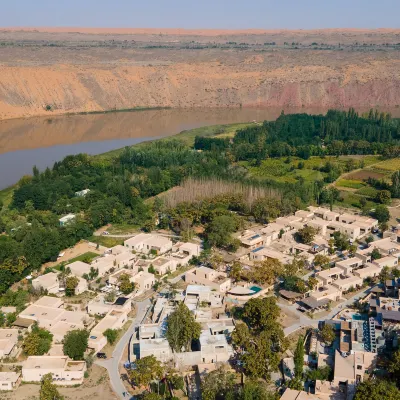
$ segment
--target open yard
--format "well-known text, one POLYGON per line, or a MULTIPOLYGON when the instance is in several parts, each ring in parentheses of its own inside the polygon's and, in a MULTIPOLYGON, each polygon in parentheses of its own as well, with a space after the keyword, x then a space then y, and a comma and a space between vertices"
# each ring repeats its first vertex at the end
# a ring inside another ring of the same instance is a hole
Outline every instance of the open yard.
MULTIPOLYGON (((117 398, 110 387, 108 375, 106 370, 99 366, 93 365, 89 372, 89 378, 85 379, 84 383, 80 386, 67 388, 68 387, 60 387, 59 390, 60 394, 63 395, 65 400, 90 400, 94 399, 105 400, 116 400, 117 398)), ((19 388, 12 392, 1 392, 0 398, 3 400, 35 400, 39 399, 40 384, 21 384, 19 388)))

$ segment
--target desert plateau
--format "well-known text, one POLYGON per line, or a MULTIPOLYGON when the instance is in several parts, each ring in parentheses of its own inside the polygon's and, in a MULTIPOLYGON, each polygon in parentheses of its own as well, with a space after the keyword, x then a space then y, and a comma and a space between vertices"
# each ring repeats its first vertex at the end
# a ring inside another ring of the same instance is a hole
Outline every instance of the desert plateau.
POLYGON ((400 29, 359 30, 355 29, 299 30, 241 30, 127 29, 63 28, 5 28, 0 30, 0 119, 60 114, 128 109, 139 107, 151 108, 162 107, 180 108, 259 107, 301 108, 318 107, 328 108, 369 107, 397 108, 400 104, 400 29))

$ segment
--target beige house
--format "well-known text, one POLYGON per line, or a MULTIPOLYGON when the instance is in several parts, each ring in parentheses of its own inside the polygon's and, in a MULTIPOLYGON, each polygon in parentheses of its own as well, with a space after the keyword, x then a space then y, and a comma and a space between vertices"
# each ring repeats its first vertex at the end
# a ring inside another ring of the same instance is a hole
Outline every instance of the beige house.
POLYGON ((58 294, 60 291, 60 283, 58 278, 58 274, 54 272, 50 272, 50 273, 43 275, 40 276, 32 280, 32 285, 34 289, 39 290, 45 290, 50 294, 58 294))
POLYGON ((332 301, 337 301, 341 298, 342 294, 342 291, 338 288, 334 286, 330 285, 326 285, 324 286, 319 288, 311 293, 310 296, 312 298, 318 302, 325 299, 332 301))
POLYGON ((394 268, 399 266, 398 265, 399 261, 397 257, 391 256, 387 256, 373 261, 372 263, 382 268, 386 266, 390 268, 394 268))
POLYGON ((231 288, 231 279, 227 277, 226 273, 221 272, 205 267, 199 267, 186 272, 185 277, 185 281, 189 284, 202 285, 209 286, 214 289, 220 292, 224 293, 231 288))
POLYGON ((69 267, 73 276, 74 275, 78 277, 82 277, 84 275, 89 273, 90 271, 90 265, 81 261, 76 261, 68 265, 68 269, 69 267))
POLYGON ((336 262, 335 266, 343 269, 346 275, 349 275, 354 271, 352 270, 360 267, 364 264, 363 260, 357 257, 353 257, 348 259, 336 262))
POLYGON ((13 356, 18 340, 18 329, 0 329, 0 359, 13 356))
POLYGON ((369 278, 374 278, 378 276, 380 274, 381 270, 382 269, 378 266, 370 263, 368 264, 362 268, 355 271, 354 270, 354 275, 358 276, 364 280, 365 279, 371 277, 369 278))
POLYGON ((105 315, 113 310, 118 311, 129 313, 131 310, 131 299, 124 297, 120 297, 116 299, 113 303, 105 302, 105 295, 100 295, 88 303, 87 310, 90 315, 105 315))
POLYGON ((356 384, 364 381, 365 373, 372 372, 377 359, 377 354, 375 353, 360 351, 354 351, 349 355, 345 357, 341 356, 338 350, 336 350, 335 357, 334 377, 333 384, 347 388, 347 392, 354 393, 356 384))
POLYGON ((262 261, 268 259, 274 259, 284 264, 293 262, 294 257, 291 255, 289 255, 273 249, 264 247, 260 247, 250 251, 249 256, 250 261, 262 261))
POLYGON ((264 236, 251 230, 245 230, 239 237, 242 246, 247 248, 250 249, 254 249, 256 248, 264 245, 264 236))
POLYGON ((126 311, 120 311, 112 310, 91 330, 89 338, 88 347, 92 349, 96 352, 99 352, 107 343, 107 338, 102 334, 108 329, 117 330, 122 328, 128 319, 126 311))
POLYGON ((154 285, 156 281, 155 277, 153 274, 143 271, 139 271, 138 274, 133 277, 133 281, 135 284, 135 290, 137 294, 139 294, 151 289, 154 285))
POLYGON ((358 276, 352 275, 352 276, 344 278, 345 279, 339 279, 333 282, 332 281, 332 286, 336 287, 343 292, 347 292, 350 288, 354 288, 361 287, 363 283, 363 279, 362 278, 358 276))
POLYGON ((78 295, 83 293, 88 290, 88 284, 86 280, 80 277, 76 277, 78 278, 78 284, 75 289, 75 295, 78 295))
POLYGON ((168 238, 162 236, 143 233, 141 233, 125 241, 124 242, 124 246, 130 250, 141 253, 148 254, 154 252, 159 255, 167 252, 172 249, 172 241, 168 238))
POLYGON ((137 275, 138 271, 137 265, 134 269, 124 269, 126 268, 117 271, 110 275, 108 279, 110 285, 114 286, 115 288, 119 288, 120 282, 120 277, 123 275, 127 275, 129 278, 130 282, 134 282, 134 277, 137 275))
POLYGON ((26 382, 40 382, 45 375, 50 373, 53 377, 53 383, 59 385, 74 385, 83 383, 84 375, 86 368, 86 361, 75 361, 71 360, 66 356, 30 356, 24 363, 22 369, 22 379, 26 382))
POLYGON ((21 380, 21 374, 16 372, 0 372, 0 391, 9 391, 13 390, 17 388, 21 380))
POLYGON ((158 275, 162 276, 168 273, 176 271, 177 266, 176 261, 171 258, 161 257, 157 257, 157 258, 151 261, 147 261, 147 268, 148 268, 152 265, 154 269, 157 273, 158 275))
POLYGON ((19 319, 36 321, 40 327, 47 329, 54 335, 54 339, 56 342, 60 342, 65 334, 71 330, 78 329, 89 328, 93 325, 94 321, 87 313, 79 311, 69 311, 63 308, 63 302, 59 299, 54 297, 44 296, 35 303, 30 305, 19 314, 19 319))

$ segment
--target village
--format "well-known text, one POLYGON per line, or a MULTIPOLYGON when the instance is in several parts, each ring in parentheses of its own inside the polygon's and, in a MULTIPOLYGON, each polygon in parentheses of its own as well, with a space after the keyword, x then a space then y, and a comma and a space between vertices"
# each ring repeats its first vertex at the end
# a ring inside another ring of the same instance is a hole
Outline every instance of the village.
MULTIPOLYGON (((10 326, 0 330, 0 358, 5 366, 0 373, 0 390, 17 391, 21 382, 40 383, 43 377, 50 373, 55 384, 62 386, 82 385, 87 376, 87 361, 70 359, 63 351, 65 338, 71 331, 82 330, 89 332, 86 353, 95 356, 97 364, 108 370, 111 386, 118 398, 129 397, 131 386, 119 371, 122 363, 127 371, 134 369, 137 361, 151 356, 164 365, 171 364, 186 379, 184 392, 192 399, 201 398, 200 382, 203 377, 221 366, 240 372, 237 349, 232 344, 232 335, 238 322, 234 311, 252 300, 274 297, 281 311, 281 323, 286 337, 296 342, 298 334, 304 335, 304 352, 302 368, 306 371, 318 371, 328 367, 333 371, 329 379, 315 379, 313 385, 299 389, 289 383, 296 378, 294 349, 287 349, 282 356, 279 371, 270 376, 276 387, 284 387, 281 399, 286 400, 317 399, 352 399, 358 384, 379 367, 379 355, 397 348, 400 329, 400 282, 397 268, 400 256, 400 229, 394 228, 380 233, 377 220, 370 217, 311 206, 292 215, 277 218, 267 225, 255 225, 234 234, 240 242, 239 250, 231 253, 218 254, 218 263, 202 259, 203 247, 200 240, 184 242, 160 233, 139 233, 110 248, 97 247, 97 255, 88 262, 79 260, 66 264, 63 271, 46 269, 46 273, 28 277, 29 284, 38 295, 36 301, 25 305, 10 326), (166 334, 169 317, 183 302, 201 329, 196 345, 179 352, 172 349, 166 334), (25 356, 22 346, 25 338, 39 327, 51 333, 51 348, 43 355, 25 356), (249 279, 265 261, 283 265, 302 265, 291 278, 249 279), (109 331, 121 332, 117 347, 110 347, 109 331)), ((16 313, 18 308, 8 306, 0 309, 4 315, 16 313)), ((69 215, 59 220, 61 224, 68 224, 75 216, 69 215)))

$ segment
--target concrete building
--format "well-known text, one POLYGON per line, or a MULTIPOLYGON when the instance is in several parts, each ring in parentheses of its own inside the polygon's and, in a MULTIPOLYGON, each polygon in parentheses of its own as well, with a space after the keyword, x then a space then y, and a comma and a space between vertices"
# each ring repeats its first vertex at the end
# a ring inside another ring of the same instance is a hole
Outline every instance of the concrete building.
POLYGON ((344 273, 348 276, 352 273, 354 269, 356 269, 360 267, 364 264, 363 260, 357 257, 353 257, 348 259, 336 262, 334 267, 338 267, 342 269, 343 269, 344 273))
POLYGON ((0 360, 5 357, 12 357, 16 348, 19 332, 18 334, 18 329, 0 329, 0 360))
POLYGON ((68 214, 59 219, 59 225, 62 227, 74 221, 76 217, 76 215, 74 214, 68 214))
POLYGON ((42 275, 32 280, 32 285, 35 290, 45 290, 50 294, 58 294, 60 291, 60 283, 58 278, 58 274, 54 272, 51 272, 44 275, 42 275))
POLYGON ((264 245, 264 236, 251 230, 245 230, 239 237, 242 246, 247 248, 250 249, 254 249, 256 248, 264 245))
POLYGON ((93 325, 94 321, 87 313, 79 311, 68 311, 62 307, 63 303, 60 299, 47 296, 44 296, 35 303, 30 305, 19 314, 19 319, 36 321, 40 327, 47 329, 52 332, 54 328, 54 337, 58 340, 62 340, 62 336, 66 334, 69 330, 79 329, 79 327, 89 328, 93 325))
POLYGON ((354 275, 358 276, 364 280, 364 279, 377 277, 380 273, 381 272, 381 268, 379 266, 369 263, 364 266, 364 267, 354 271, 354 275))
POLYGON ((331 285, 337 287, 340 291, 345 292, 352 288, 356 289, 357 288, 361 287, 363 283, 363 279, 361 277, 353 275, 342 279, 338 279, 331 283, 333 284, 331 285))
POLYGON ((107 338, 102 334, 108 329, 117 330, 122 328, 128 319, 126 312, 120 311, 112 310, 92 329, 89 336, 88 347, 92 349, 96 352, 99 352, 107 343, 107 338))
POLYGON ((260 247, 253 250, 249 253, 249 257, 250 261, 262 261, 268 259, 274 259, 284 264, 293 262, 294 256, 290 255, 275 250, 271 248, 264 247, 260 247))
POLYGON ((87 310, 90 315, 104 315, 108 314, 112 310, 125 312, 128 313, 131 311, 132 306, 131 299, 124 297, 118 297, 113 303, 105 302, 105 295, 100 295, 88 303, 87 310))
POLYGON ((23 365, 22 370, 22 379, 26 382, 41 382, 43 376, 50 373, 53 377, 53 383, 59 385, 74 385, 83 383, 84 375, 86 368, 86 361, 75 361, 71 360, 66 356, 30 356, 23 365))
POLYGON ((161 236, 143 233, 141 233, 125 241, 124 242, 124 246, 129 249, 141 253, 148 254, 153 252, 158 255, 164 254, 172 249, 172 241, 168 238, 161 236))
POLYGON ((203 285, 208 286, 220 292, 224 293, 230 289, 231 285, 231 279, 227 277, 227 274, 205 267, 199 267, 186 272, 185 276, 185 280, 188 284, 203 285))
POLYGON ((19 384, 21 381, 21 374, 16 372, 0 372, 0 391, 11 391, 15 389, 19 386, 19 384))
POLYGON ((83 293, 88 290, 88 284, 86 280, 80 277, 76 277, 78 278, 78 284, 75 288, 75 295, 78 295, 83 293))
POLYGON ((139 271, 138 274, 133 277, 133 281, 135 285, 135 292, 136 294, 140 294, 146 291, 151 289, 154 285, 156 281, 154 274, 143 271, 139 271))
POLYGON ((84 262, 80 261, 76 261, 68 265, 68 268, 70 268, 72 275, 79 277, 81 277, 86 274, 89 274, 90 270, 90 265, 84 262))
POLYGON ((399 260, 397 259, 399 258, 389 255, 391 256, 386 256, 379 259, 374 260, 372 263, 382 268, 386 266, 390 268, 393 268, 398 267, 399 260))

